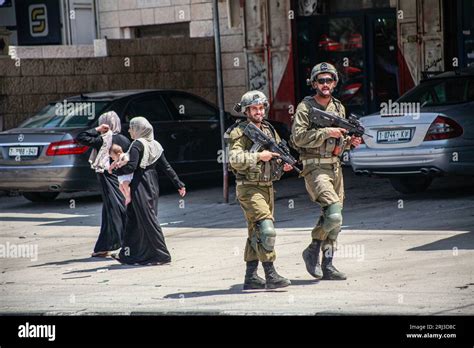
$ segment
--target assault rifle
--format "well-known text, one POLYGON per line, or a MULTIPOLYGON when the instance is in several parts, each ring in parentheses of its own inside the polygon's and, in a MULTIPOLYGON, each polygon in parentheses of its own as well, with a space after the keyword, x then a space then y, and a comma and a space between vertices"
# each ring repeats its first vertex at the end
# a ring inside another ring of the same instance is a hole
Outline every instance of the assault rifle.
POLYGON ((298 174, 301 173, 300 169, 296 167, 297 160, 291 155, 289 147, 284 139, 278 144, 276 142, 273 138, 267 135, 254 124, 250 121, 244 130, 244 134, 255 144, 257 148, 263 148, 267 150, 281 155, 277 158, 292 166, 293 168, 298 174))
POLYGON ((365 129, 359 120, 354 114, 350 114, 347 119, 342 118, 332 113, 324 111, 314 107, 312 107, 312 111, 310 114, 310 120, 313 127, 336 127, 346 129, 348 135, 354 135, 358 137, 362 137, 362 134, 372 138, 372 136, 365 133, 365 129))

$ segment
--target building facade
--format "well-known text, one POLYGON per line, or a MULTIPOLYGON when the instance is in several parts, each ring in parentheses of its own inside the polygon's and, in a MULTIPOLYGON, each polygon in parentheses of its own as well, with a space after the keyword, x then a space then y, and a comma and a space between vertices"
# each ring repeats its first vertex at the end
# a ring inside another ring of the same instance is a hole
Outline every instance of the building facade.
MULTIPOLYGON (((227 111, 232 111, 232 106, 247 89, 259 89, 266 93, 271 101, 271 118, 289 123, 298 101, 311 92, 306 83, 311 67, 321 61, 328 61, 336 65, 340 73, 340 81, 336 93, 350 111, 366 114, 376 111, 384 101, 393 100, 431 74, 474 65, 474 0, 219 0, 225 106, 227 111)), ((109 56, 107 41, 120 40, 125 52, 129 52, 139 42, 169 38, 192 40, 213 37, 213 0, 3 0, 0 4, 0 50, 6 58, 25 59, 60 59, 103 58, 109 56), (125 47, 130 40, 130 50, 125 47)), ((215 67, 213 46, 207 52, 182 60, 182 64, 198 64, 215 67)), ((178 85, 216 102, 215 84, 200 94, 198 84, 188 85, 178 85)), ((170 88, 157 78, 156 84, 136 82, 138 86, 150 88, 170 88)), ((163 44, 163 51, 153 50, 155 56, 168 55, 163 44)), ((116 84, 106 84, 103 88, 111 88, 116 84)), ((208 70, 208 76, 216 77, 208 70)), ((177 66, 168 69, 183 69, 177 66)))

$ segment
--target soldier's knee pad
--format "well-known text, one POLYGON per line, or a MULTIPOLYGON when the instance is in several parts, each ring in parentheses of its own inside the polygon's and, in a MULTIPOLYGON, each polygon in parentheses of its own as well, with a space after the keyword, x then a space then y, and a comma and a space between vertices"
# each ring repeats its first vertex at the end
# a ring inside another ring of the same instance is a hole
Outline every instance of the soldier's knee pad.
POLYGON ((327 237, 329 240, 336 241, 338 237, 339 232, 340 234, 341 229, 342 228, 338 227, 329 232, 328 237, 327 237))
POLYGON ((265 219, 257 222, 257 233, 259 241, 264 249, 270 252, 274 250, 276 235, 276 230, 275 232, 273 221, 270 219, 265 219))
POLYGON ((324 231, 328 233, 333 230, 335 229, 339 229, 342 224, 342 207, 340 203, 333 203, 325 208, 324 211, 324 221, 322 226, 324 231))

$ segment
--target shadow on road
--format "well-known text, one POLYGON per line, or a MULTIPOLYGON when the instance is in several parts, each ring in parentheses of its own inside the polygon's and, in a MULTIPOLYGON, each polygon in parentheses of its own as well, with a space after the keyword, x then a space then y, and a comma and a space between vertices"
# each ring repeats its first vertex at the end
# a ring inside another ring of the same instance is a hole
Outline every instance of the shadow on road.
MULTIPOLYGON (((106 266, 98 267, 90 269, 78 270, 66 272, 62 273, 65 275, 70 274, 95 273, 106 272, 110 271, 123 270, 131 269, 144 268, 152 267, 163 266, 165 265, 125 265, 116 263, 106 266)), ((113 261, 115 260, 108 259, 106 260, 113 261)))
MULTIPOLYGON (((276 289, 247 290, 243 290, 243 284, 233 284, 230 288, 226 289, 204 291, 182 292, 165 295, 164 298, 168 299, 195 298, 202 297, 224 295, 249 294, 265 292, 271 292, 282 293, 287 292, 288 288, 276 289)), ((320 282, 316 280, 291 280, 291 285, 307 285, 316 284, 320 282)))
POLYGON ((30 266, 28 267, 33 267, 58 266, 67 265, 77 263, 81 263, 100 262, 107 261, 112 262, 106 266, 101 266, 89 269, 77 270, 62 273, 64 274, 87 273, 92 273, 104 271, 133 269, 149 267, 167 266, 169 264, 153 265, 132 265, 122 264, 118 263, 115 259, 109 257, 107 258, 96 258, 88 257, 90 258, 75 259, 46 263, 38 265, 30 266))
POLYGON ((445 250, 453 250, 454 253, 456 249, 457 250, 470 250, 474 249, 474 232, 469 232, 467 233, 459 234, 443 239, 438 240, 434 242, 420 246, 408 249, 407 251, 422 251, 445 250))
POLYGON ((36 222, 40 225, 59 226, 77 226, 96 227, 100 227, 101 212, 99 211, 97 214, 85 216, 48 218, 44 217, 0 217, 0 222, 36 222))
POLYGON ((291 280, 291 284, 292 286, 294 285, 299 286, 306 285, 310 285, 319 284, 320 282, 320 280, 314 279, 298 279, 294 280, 291 280))
POLYGON ((59 266, 71 264, 76 263, 85 263, 94 262, 109 261, 113 261, 113 259, 109 258, 108 258, 86 257, 88 258, 74 259, 66 260, 55 262, 44 263, 39 265, 27 266, 33 268, 49 266, 59 266))
POLYGON ((283 289, 277 290, 279 289, 265 290, 267 289, 255 290, 243 290, 243 284, 233 284, 230 288, 226 289, 214 290, 204 291, 182 292, 165 295, 163 298, 168 299, 196 298, 203 297, 225 295, 250 294, 256 293, 267 292, 287 292, 283 289))

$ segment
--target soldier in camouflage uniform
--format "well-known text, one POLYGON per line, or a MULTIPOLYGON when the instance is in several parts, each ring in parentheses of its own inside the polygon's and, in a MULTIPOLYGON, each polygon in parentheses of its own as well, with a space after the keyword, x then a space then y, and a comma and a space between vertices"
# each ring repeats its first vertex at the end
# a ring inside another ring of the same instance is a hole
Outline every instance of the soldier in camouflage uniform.
POLYGON ((306 96, 298 106, 293 119, 291 141, 292 145, 298 150, 303 166, 303 173, 306 188, 312 201, 318 203, 322 208, 322 214, 312 232, 312 242, 303 252, 303 258, 308 272, 317 279, 340 280, 346 279, 345 274, 337 270, 332 264, 335 248, 335 243, 342 226, 342 212, 344 196, 343 178, 339 156, 344 150, 348 150, 360 144, 362 138, 346 136, 346 129, 333 127, 315 128, 310 124, 309 114, 312 107, 334 113, 345 119, 345 109, 341 102, 333 97, 332 93, 338 82, 338 73, 334 66, 328 63, 320 63, 313 68, 308 83, 317 93, 313 96, 306 96), (322 253, 322 260, 320 263, 320 249, 322 253))
POLYGON ((245 126, 252 122, 266 134, 272 137, 279 143, 281 139, 270 123, 264 120, 266 111, 269 105, 266 97, 261 91, 250 91, 243 95, 240 103, 236 104, 235 111, 244 113, 248 120, 237 122, 227 130, 225 137, 229 147, 229 164, 236 177, 236 195, 246 218, 248 227, 248 237, 245 248, 244 259, 247 265, 244 283, 244 290, 267 288, 271 289, 285 287, 291 284, 289 280, 279 275, 273 266, 276 256, 274 248, 276 235, 274 227, 274 191, 272 182, 280 179, 284 171, 292 170, 292 165, 283 164, 277 158, 278 154, 257 147, 244 133, 245 126), (257 275, 258 261, 262 262, 265 274, 265 280, 257 275))

